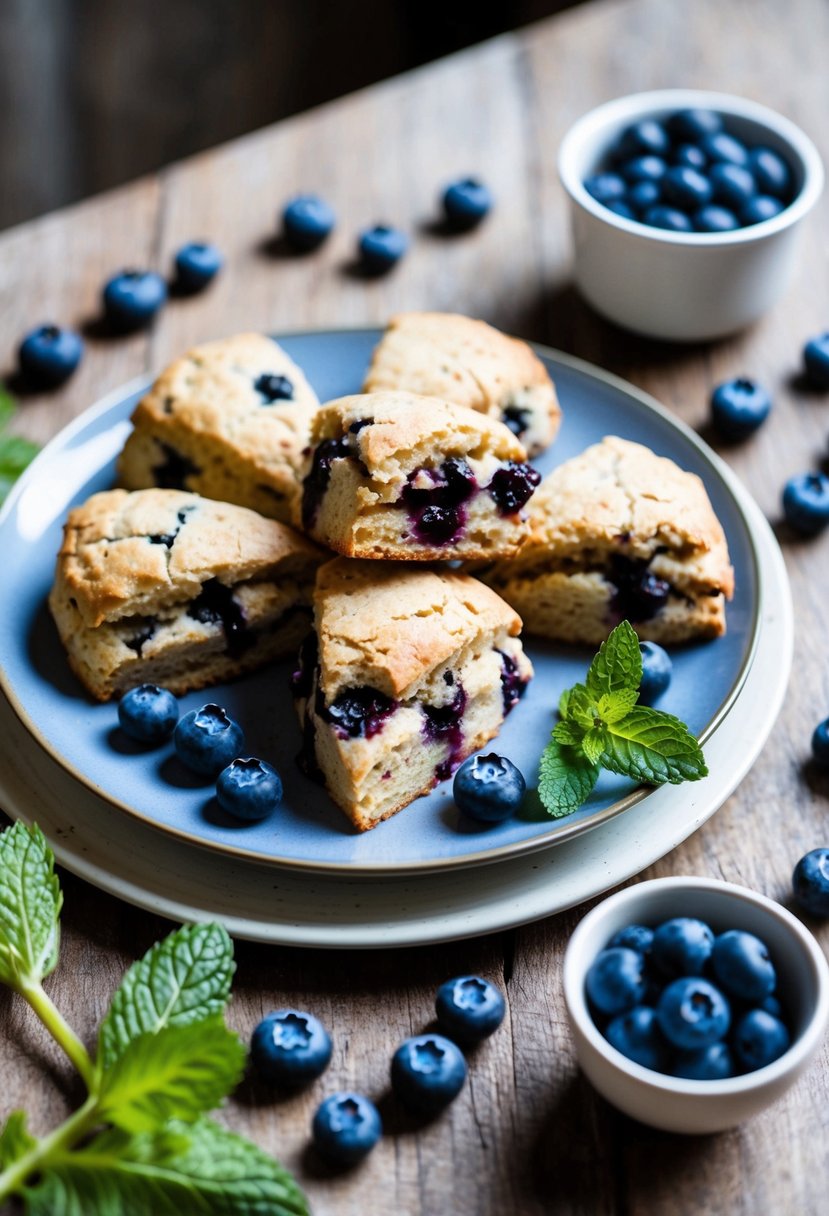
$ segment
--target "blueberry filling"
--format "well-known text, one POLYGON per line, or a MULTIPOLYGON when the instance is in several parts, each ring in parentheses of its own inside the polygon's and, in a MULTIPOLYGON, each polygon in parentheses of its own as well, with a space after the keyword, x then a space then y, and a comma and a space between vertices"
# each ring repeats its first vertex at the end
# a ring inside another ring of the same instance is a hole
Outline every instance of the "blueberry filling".
POLYGON ((531 413, 530 409, 512 405, 507 407, 503 410, 502 419, 504 423, 512 433, 519 437, 527 431, 530 425, 531 413))
POLYGON ((135 634, 129 638, 124 638, 124 644, 130 649, 136 652, 139 657, 141 657, 143 646, 152 638, 156 631, 157 621, 155 618, 147 618, 141 621, 135 634))
POLYGON ((501 679, 504 715, 508 714, 515 706, 524 694, 526 690, 527 682, 521 675, 517 664, 511 656, 504 652, 499 652, 502 662, 501 679))
POLYGON ((444 682, 449 686, 454 685, 454 673, 450 670, 446 670, 443 675, 444 682))
POLYGON ((179 525, 174 532, 165 534, 152 534, 147 537, 151 544, 163 544, 170 550, 180 529, 184 524, 188 515, 194 508, 192 507, 185 507, 177 512, 177 518, 179 525))
POLYGON ((305 528, 310 528, 314 522, 330 480, 332 463, 337 459, 346 458, 350 455, 348 440, 344 437, 339 438, 323 440, 314 451, 311 470, 304 480, 302 502, 302 521, 305 528))
POLYGON ((314 674, 318 659, 318 642, 316 632, 312 629, 301 644, 297 660, 297 665, 290 677, 290 685, 293 696, 298 699, 310 696, 312 688, 314 674))
POLYGON ((467 697, 462 685, 458 684, 456 693, 451 702, 441 706, 432 706, 424 705, 422 709, 424 717, 423 734, 426 740, 432 742, 445 742, 449 748, 448 756, 436 766, 436 776, 438 780, 444 780, 450 776, 462 759, 463 741, 462 719, 467 703, 467 697))
POLYGON ((344 689, 329 706, 325 706, 321 691, 318 689, 316 709, 317 715, 332 725, 339 737, 360 737, 371 738, 382 730, 385 721, 397 708, 397 703, 378 690, 369 686, 344 689))
POLYGON ((652 619, 665 606, 671 590, 670 584, 649 572, 645 561, 615 555, 611 563, 610 578, 616 589, 611 606, 621 617, 640 622, 652 619))
POLYGON ((475 477, 467 462, 459 458, 449 458, 436 470, 418 469, 411 473, 401 496, 411 520, 413 533, 420 543, 443 545, 455 539, 462 530, 466 521, 464 505, 478 488, 475 477))
POLYGON ((200 473, 199 467, 168 444, 161 443, 160 445, 164 458, 162 462, 151 469, 155 485, 160 488, 173 489, 184 489, 187 477, 196 476, 200 473))
POLYGON ((221 623, 225 636, 227 653, 232 657, 237 657, 252 645, 255 639, 252 633, 248 628, 241 608, 234 598, 231 590, 216 579, 211 579, 203 585, 200 595, 190 605, 187 610, 188 616, 201 623, 221 623))
POLYGON ((365 419, 360 419, 354 422, 349 426, 348 430, 350 434, 357 434, 364 428, 373 424, 374 420, 373 418, 363 418, 365 419))
POLYGON ((254 385, 255 390, 261 395, 264 404, 271 404, 277 400, 293 400, 294 392, 292 381, 282 374, 264 373, 257 378, 254 385))
POLYGON ((488 490, 501 514, 506 515, 514 514, 522 509, 541 480, 540 474, 528 464, 509 461, 496 471, 489 485, 488 490))

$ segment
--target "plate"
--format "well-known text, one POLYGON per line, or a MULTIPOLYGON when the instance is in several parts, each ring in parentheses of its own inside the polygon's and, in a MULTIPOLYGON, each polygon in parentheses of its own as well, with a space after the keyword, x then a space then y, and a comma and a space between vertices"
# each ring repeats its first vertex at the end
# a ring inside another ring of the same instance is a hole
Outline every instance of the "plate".
MULTIPOLYGON (((277 814, 264 821, 244 825, 221 812, 210 788, 182 781, 170 747, 140 754, 123 754, 114 705, 92 704, 70 672, 45 604, 67 508, 114 483, 114 461, 129 431, 129 416, 147 384, 127 385, 76 420, 44 450, 13 492, 0 517, 0 548, 5 566, 0 601, 0 682, 18 714, 39 743, 81 783, 117 807, 172 836, 231 855, 286 867, 330 873, 389 875, 464 867, 531 853, 592 829, 654 793, 606 773, 583 808, 566 819, 551 821, 542 811, 482 829, 469 823, 455 808, 448 781, 369 834, 358 834, 324 792, 299 772, 293 761, 300 741, 287 687, 290 662, 273 666, 246 679, 180 699, 183 713, 211 699, 220 702, 245 727, 249 751, 273 762, 284 777, 285 799, 277 814)), ((565 418, 557 444, 534 463, 543 474, 611 432, 646 444, 701 476, 726 531, 738 588, 729 612, 726 638, 676 650, 672 684, 659 706, 678 715, 707 740, 736 702, 757 644, 762 592, 754 536, 747 517, 748 495, 728 468, 691 432, 646 395, 589 365, 537 347, 556 383, 565 418)), ((561 689, 583 678, 590 652, 529 641, 525 642, 537 674, 499 736, 498 745, 533 782, 561 689)), ((306 373, 322 400, 358 391, 379 330, 292 335, 278 339, 306 373)))

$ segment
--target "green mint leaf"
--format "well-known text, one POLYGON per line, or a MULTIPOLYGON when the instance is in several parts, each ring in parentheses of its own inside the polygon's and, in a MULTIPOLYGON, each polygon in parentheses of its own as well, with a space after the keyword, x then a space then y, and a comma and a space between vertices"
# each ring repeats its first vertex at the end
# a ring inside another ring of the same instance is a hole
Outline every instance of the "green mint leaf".
POLYGON ((586 679, 587 690, 597 699, 604 693, 611 693, 621 689, 638 689, 642 679, 642 663, 637 634, 627 620, 623 620, 610 634, 591 663, 586 679))
POLYGON ((565 689, 560 696, 558 704, 558 711, 562 719, 567 718, 569 705, 570 693, 570 689, 565 689))
POLYGON ((0 435, 0 472, 5 475, 17 476, 27 467, 39 450, 39 446, 31 441, 21 436, 13 435, 0 435))
POLYGON ((602 764, 613 772, 652 784, 677 783, 688 780, 697 780, 709 774, 700 745, 684 723, 674 716, 643 706, 635 706, 623 720, 607 727, 606 745, 601 760, 602 764))
POLYGON ((26 1127, 26 1113, 21 1110, 16 1110, 9 1115, 0 1133, 0 1168, 5 1169, 21 1159, 37 1144, 36 1140, 28 1131, 26 1127))
POLYGON ((134 1038, 146 1033, 154 1034, 165 1026, 187 1026, 222 1012, 228 1000, 234 967, 232 943, 222 925, 210 924, 184 926, 150 949, 147 954, 130 968, 114 996, 99 1031, 99 1056, 104 1068, 109 1068, 134 1038))
POLYGON ((59 943, 59 920, 62 898, 58 879, 54 872, 54 857, 41 831, 36 825, 30 828, 19 822, 0 833, 0 981, 16 989, 25 984, 37 984, 54 969, 57 962, 59 943))
POLYGON ((0 384, 0 432, 5 428, 17 412, 17 404, 14 398, 3 385, 0 384))
POLYGON ((606 737, 607 731, 602 728, 593 728, 585 734, 581 742, 581 745, 584 755, 589 763, 594 765, 598 764, 605 748, 606 737))
POLYGON ((101 1117, 128 1132, 148 1132, 159 1128, 170 1118, 191 1120, 217 1106, 239 1081, 244 1070, 245 1050, 238 1037, 225 1026, 219 1014, 191 1025, 167 1026, 155 1034, 145 1033, 129 1042, 110 1069, 104 1071, 100 1085, 101 1117))
POLYGON ((552 817, 557 818, 571 814, 586 800, 595 785, 600 771, 598 765, 592 763, 576 748, 561 744, 553 737, 545 748, 540 760, 538 793, 543 806, 552 817))
POLYGON ((578 684, 571 688, 567 708, 567 719, 575 722, 585 730, 589 730, 594 726, 597 709, 596 701, 582 684, 578 684))
POLYGON ((599 716, 603 722, 610 724, 620 721, 625 718, 638 700, 638 692, 635 688, 619 689, 612 692, 603 694, 599 699, 597 708, 599 716))
POLYGON ((155 1216, 182 1216, 199 1213, 205 1216, 310 1216, 307 1200, 286 1170, 252 1143, 229 1132, 206 1118, 190 1125, 171 1123, 162 1134, 131 1136, 116 1130, 101 1133, 85 1147, 56 1159, 37 1184, 25 1191, 28 1216, 155 1216))
POLYGON ((552 737, 561 744, 574 747, 580 747, 586 730, 572 721, 565 719, 555 725, 552 732, 552 737))

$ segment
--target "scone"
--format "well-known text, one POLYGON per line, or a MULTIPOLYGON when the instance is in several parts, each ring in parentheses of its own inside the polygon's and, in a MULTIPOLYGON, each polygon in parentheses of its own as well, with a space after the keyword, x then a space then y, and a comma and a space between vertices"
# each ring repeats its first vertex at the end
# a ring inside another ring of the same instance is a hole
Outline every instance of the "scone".
POLYGON ((561 412, 552 382, 544 366, 526 343, 505 335, 484 322, 453 314, 410 312, 393 317, 373 355, 363 391, 404 390, 437 397, 476 410, 505 423, 522 442, 529 456, 537 455, 553 441, 558 430, 561 412))
POLYGON ((615 437, 609 437, 557 468, 542 484, 532 502, 530 536, 515 559, 478 572, 521 614, 527 632, 552 639, 598 645, 622 618, 629 619, 641 638, 671 644, 725 633, 725 601, 733 595, 733 574, 724 533, 700 478, 643 446, 615 437))
POLYGON ((275 341, 261 334, 248 333, 196 347, 172 363, 160 376, 132 414, 134 429, 118 462, 119 484, 131 490, 153 487, 187 489, 212 498, 248 507, 270 518, 290 522, 300 460, 309 440, 310 423, 319 401, 302 372, 275 341))
POLYGON ((314 596, 314 631, 304 644, 292 685, 303 730, 305 769, 323 780, 331 796, 361 832, 372 828, 447 777, 467 757, 496 735, 533 673, 519 640, 520 617, 488 587, 459 572, 337 558, 319 569, 314 596))
POLYGON ((178 694, 243 674, 271 659, 294 652, 310 626, 312 585, 322 553, 288 527, 243 508, 206 499, 187 492, 160 489, 132 492, 113 490, 97 494, 69 513, 49 604, 72 669, 93 696, 104 701, 142 682, 158 683, 178 694))
POLYGON ((523 447, 503 424, 466 408, 410 393, 390 391, 344 397, 319 408, 312 425, 312 449, 307 459, 298 520, 312 537, 348 557, 425 560, 503 556, 515 552, 528 533, 524 508, 541 476, 524 461, 523 447))

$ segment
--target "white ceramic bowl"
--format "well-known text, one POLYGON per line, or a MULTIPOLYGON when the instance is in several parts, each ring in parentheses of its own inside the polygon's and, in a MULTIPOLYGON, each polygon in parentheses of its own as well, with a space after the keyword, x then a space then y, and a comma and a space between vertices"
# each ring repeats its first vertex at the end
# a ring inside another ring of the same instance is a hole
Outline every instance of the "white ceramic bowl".
POLYGON ((560 148, 558 165, 561 180, 570 198, 575 254, 574 273, 577 286, 594 309, 620 325, 652 337, 680 341, 708 340, 731 333, 753 322, 776 302, 790 281, 801 223, 820 197, 824 178, 822 162, 813 142, 792 122, 764 106, 742 98, 714 92, 676 89, 630 95, 607 103, 587 113, 570 128, 560 148), (724 233, 679 233, 650 227, 616 215, 589 195, 582 182, 598 168, 623 129, 644 117, 662 118, 686 108, 713 109, 724 115, 728 131, 751 145, 764 144, 783 155, 792 168, 798 190, 792 203, 774 218, 753 226, 724 233))
POLYGON ((789 1088, 805 1069, 823 1041, 829 1015, 829 966, 811 933, 782 906, 753 891, 726 882, 698 877, 679 877, 652 880, 628 887, 603 901, 582 920, 570 939, 563 964, 564 993, 581 1068, 594 1087, 613 1105, 643 1123, 664 1130, 683 1133, 711 1133, 729 1128, 760 1112, 789 1088), (755 1072, 723 1080, 703 1081, 676 1078, 647 1069, 626 1058, 608 1043, 594 1022, 586 1002, 584 982, 588 968, 616 931, 633 922, 653 926, 682 914, 701 918, 717 933, 733 927, 751 932, 766 942, 778 972, 779 987, 792 1031, 792 1045, 782 1057, 755 1072))

